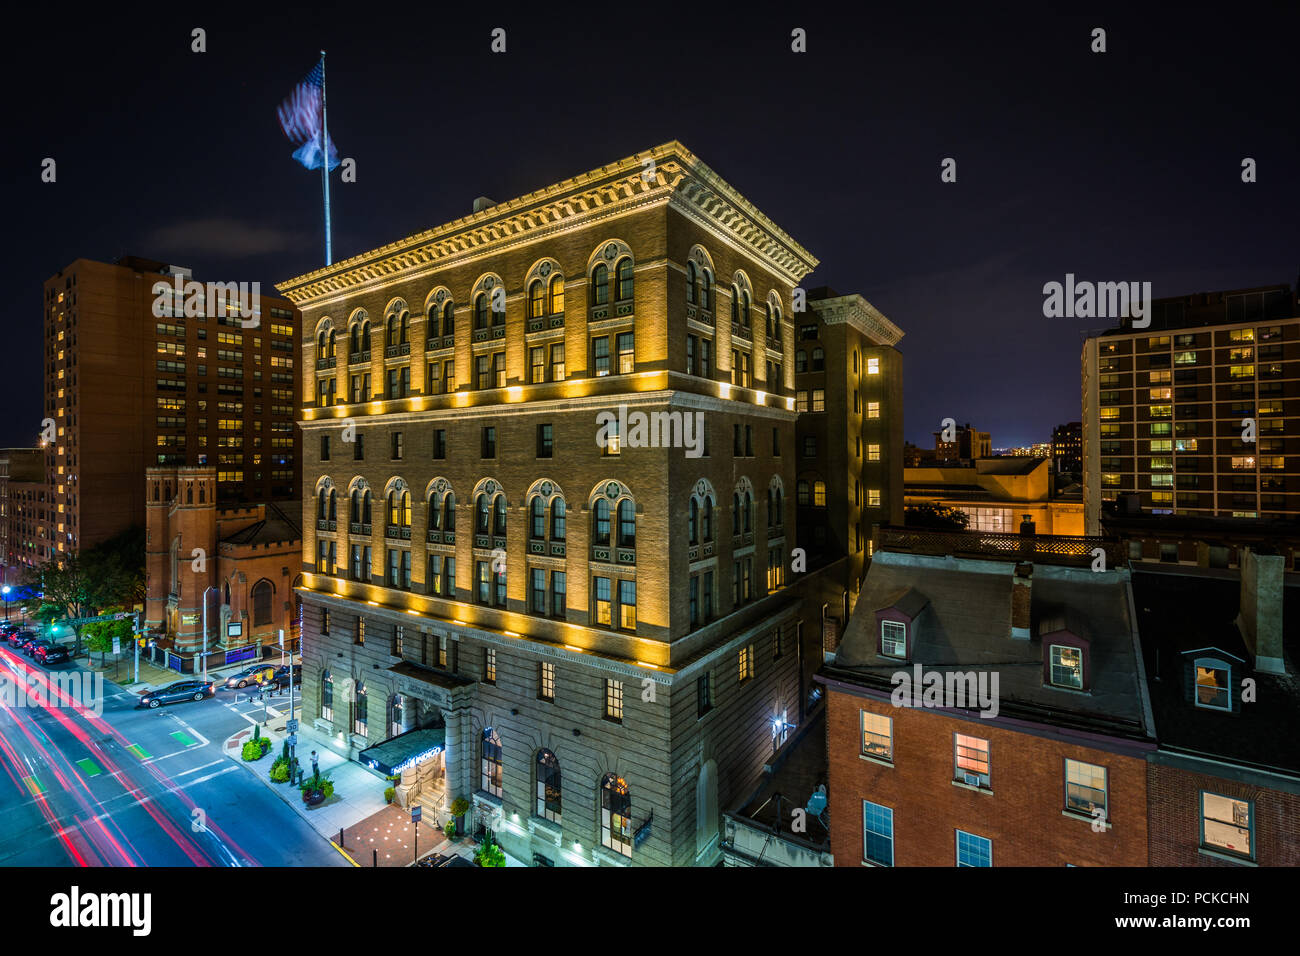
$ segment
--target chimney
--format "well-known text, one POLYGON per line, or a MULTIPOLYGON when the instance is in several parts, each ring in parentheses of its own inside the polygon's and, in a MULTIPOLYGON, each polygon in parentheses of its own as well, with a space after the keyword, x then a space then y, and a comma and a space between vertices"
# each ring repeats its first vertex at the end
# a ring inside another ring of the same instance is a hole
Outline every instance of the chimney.
POLYGON ((473 213, 477 213, 481 211, 497 204, 494 200, 484 196, 479 196, 473 202, 473 213))
POLYGON ((1253 659, 1255 670, 1265 673, 1285 674, 1282 637, 1283 583, 1284 557, 1276 554, 1259 554, 1249 549, 1243 549, 1240 564, 1241 581, 1240 608, 1236 624, 1253 659))
POLYGON ((1021 640, 1029 640, 1031 635, 1031 609, 1033 564, 1029 562, 1019 562, 1015 566, 1012 582, 1011 601, 1011 638, 1021 640))

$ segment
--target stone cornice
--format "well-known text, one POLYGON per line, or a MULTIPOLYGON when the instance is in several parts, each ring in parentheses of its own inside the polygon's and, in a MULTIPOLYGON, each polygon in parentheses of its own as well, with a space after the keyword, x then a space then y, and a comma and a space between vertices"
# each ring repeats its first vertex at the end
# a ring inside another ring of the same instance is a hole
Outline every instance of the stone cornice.
POLYGON ((725 240, 755 256, 793 286, 815 267, 819 261, 676 140, 479 212, 278 284, 276 288, 300 309, 323 305, 401 280, 414 279, 454 265, 630 211, 669 202, 725 240), (653 160, 654 175, 646 178, 647 160, 653 160))
POLYGON ((825 325, 848 324, 877 344, 895 346, 905 333, 860 295, 853 294, 822 300, 809 300, 808 305, 816 314, 825 325))

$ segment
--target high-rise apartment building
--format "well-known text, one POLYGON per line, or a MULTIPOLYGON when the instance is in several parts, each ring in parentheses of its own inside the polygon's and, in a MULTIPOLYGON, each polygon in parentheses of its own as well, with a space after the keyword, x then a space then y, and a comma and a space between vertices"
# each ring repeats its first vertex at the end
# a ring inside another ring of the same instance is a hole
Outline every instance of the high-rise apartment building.
POLYGON ((0 449, 0 567, 0 582, 12 585, 19 583, 23 568, 35 566, 43 528, 45 501, 44 471, 45 453, 41 448, 0 449))
POLYGON ((1098 533, 1102 508, 1122 495, 1136 497, 1142 509, 1151 513, 1230 517, 1294 518, 1300 514, 1300 308, 1291 287, 1281 286, 1199 294, 1153 301, 1149 327, 1134 329, 1131 322, 1085 340, 1082 356, 1084 499, 1088 534, 1098 533))
POLYGON ((296 359, 297 315, 288 300, 250 294, 250 288, 195 282, 189 270, 128 256, 111 265, 79 258, 44 283, 44 440, 48 512, 36 559, 41 562, 89 547, 129 527, 145 523, 144 479, 146 467, 215 465, 218 470, 217 490, 222 501, 254 501, 295 496, 301 452, 294 422, 300 372, 296 359))
MULTIPOLYGON (((452 798, 470 799, 469 827, 491 829, 509 854, 535 864, 708 864, 718 860, 719 808, 753 786, 765 762, 799 721, 801 632, 790 567, 796 509, 790 502, 804 467, 796 442, 796 288, 817 260, 681 144, 672 142, 505 203, 478 203, 470 216, 283 283, 279 289, 303 311, 304 402, 304 732, 379 771, 402 773, 397 800, 419 799, 445 820, 452 798)), ((878 356, 862 339, 859 360, 878 356)))
POLYGON ((1056 473, 1077 474, 1082 471, 1082 422, 1071 422, 1056 426, 1053 430, 1051 446, 1053 469, 1056 473))

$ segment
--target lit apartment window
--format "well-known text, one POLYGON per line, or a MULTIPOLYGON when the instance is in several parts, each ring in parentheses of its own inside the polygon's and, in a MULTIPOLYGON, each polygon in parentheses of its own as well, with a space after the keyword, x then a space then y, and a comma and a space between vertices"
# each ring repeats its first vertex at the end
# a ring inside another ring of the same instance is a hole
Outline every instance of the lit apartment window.
POLYGON ((881 459, 880 444, 868 444, 868 461, 880 461, 881 459))
POLYGON ((738 680, 741 684, 750 679, 754 676, 754 668, 753 649, 752 645, 748 645, 740 649, 738 657, 738 680))
POLYGON ((538 698, 545 701, 553 701, 555 696, 555 665, 550 662, 539 662, 539 675, 538 698))
POLYGON ((867 419, 878 419, 880 416, 880 402, 867 402, 867 419))
POLYGON ((592 339, 592 351, 593 371, 596 376, 605 376, 610 374, 610 363, 609 340, 608 336, 603 336, 592 339))
POLYGON ((1253 823, 1254 819, 1253 806, 1250 802, 1201 790, 1201 845, 1205 848, 1229 853, 1247 859, 1254 859, 1253 823))
POLYGON ((879 715, 863 710, 861 712, 862 754, 892 762, 892 718, 879 715))
POLYGON ((1231 458, 1231 467, 1235 470, 1254 470, 1255 466, 1255 460, 1253 456, 1235 456, 1231 458))
POLYGON ((868 489, 868 507, 876 508, 881 506, 881 492, 877 489, 868 489))
POLYGON ((867 375, 876 375, 880 373, 879 358, 868 357, 867 360, 867 375))
POLYGON ((484 673, 484 682, 495 684, 497 679, 496 674, 496 649, 492 648, 487 648, 485 652, 484 673))
POLYGON ((812 390, 812 405, 811 410, 814 412, 820 412, 825 411, 825 390, 820 388, 812 390))
POLYGON ((1231 711, 1231 668, 1224 662, 1216 659, 1200 658, 1195 661, 1195 695, 1194 702, 1196 707, 1231 711))
POLYGON ((1082 652, 1081 648, 1059 645, 1050 645, 1050 683, 1055 686, 1081 690, 1083 686, 1082 652))
POLYGON ((1107 770, 1103 767, 1066 758, 1065 763, 1066 793, 1066 809, 1075 812, 1106 820, 1107 800, 1107 770))
POLYGON ((1197 352, 1193 351, 1174 352, 1174 365, 1182 365, 1195 364, 1197 361, 1197 352))
POLYGON ((971 786, 990 788, 990 760, 988 740, 954 733, 955 779, 971 786))

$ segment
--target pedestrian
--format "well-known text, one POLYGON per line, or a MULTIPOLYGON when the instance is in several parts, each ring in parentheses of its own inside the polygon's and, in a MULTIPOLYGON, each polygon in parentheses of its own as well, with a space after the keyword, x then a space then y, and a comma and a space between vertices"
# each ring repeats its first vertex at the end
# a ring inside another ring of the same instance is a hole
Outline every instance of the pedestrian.
POLYGON ((319 776, 318 763, 318 758, 317 753, 314 749, 311 753, 311 758, 313 773, 313 777, 319 776))

